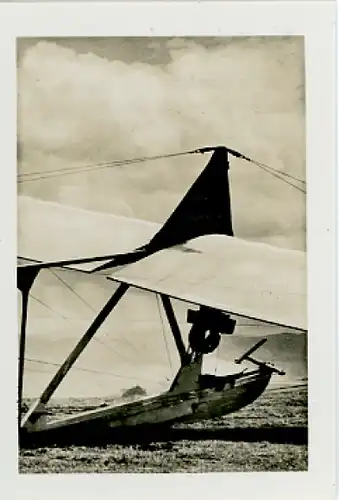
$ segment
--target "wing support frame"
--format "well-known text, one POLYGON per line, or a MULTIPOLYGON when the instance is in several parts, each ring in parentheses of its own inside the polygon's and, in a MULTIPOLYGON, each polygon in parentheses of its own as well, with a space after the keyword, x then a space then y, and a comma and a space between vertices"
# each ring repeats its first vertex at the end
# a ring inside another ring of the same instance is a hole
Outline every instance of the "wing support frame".
POLYGON ((164 310, 166 314, 168 322, 170 326, 174 339, 179 355, 182 366, 186 364, 189 359, 189 356, 186 349, 184 344, 179 326, 175 316, 174 310, 169 296, 162 294, 160 294, 164 310))
POLYGON ((26 336, 28 313, 29 294, 35 280, 41 269, 39 265, 34 265, 29 267, 17 267, 17 287, 20 291, 22 296, 22 301, 21 322, 19 342, 19 352, 18 375, 18 422, 20 427, 22 409, 23 379, 24 373, 25 354, 26 342, 26 336))
POLYGON ((41 395, 32 405, 21 421, 21 428, 24 428, 33 424, 36 423, 40 416, 42 410, 75 362, 103 323, 121 299, 129 287, 130 286, 122 282, 111 297, 92 322, 87 330, 70 353, 58 370, 41 395))

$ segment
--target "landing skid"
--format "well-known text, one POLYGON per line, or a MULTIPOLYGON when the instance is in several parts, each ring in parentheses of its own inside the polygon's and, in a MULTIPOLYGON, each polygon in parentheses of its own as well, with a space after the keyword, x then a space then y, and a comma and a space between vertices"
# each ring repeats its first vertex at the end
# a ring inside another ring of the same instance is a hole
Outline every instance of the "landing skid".
POLYGON ((21 444, 24 445, 34 441, 56 443, 67 438, 71 441, 78 441, 93 436, 107 435, 117 430, 122 432, 147 426, 169 425, 179 422, 193 422, 199 420, 211 419, 232 413, 255 401, 264 391, 269 383, 272 372, 263 373, 260 369, 246 374, 242 374, 233 382, 226 382, 224 389, 212 388, 195 390, 187 392, 168 392, 161 395, 126 404, 110 406, 80 413, 61 420, 53 420, 47 423, 40 419, 40 423, 24 430, 21 434, 21 444))

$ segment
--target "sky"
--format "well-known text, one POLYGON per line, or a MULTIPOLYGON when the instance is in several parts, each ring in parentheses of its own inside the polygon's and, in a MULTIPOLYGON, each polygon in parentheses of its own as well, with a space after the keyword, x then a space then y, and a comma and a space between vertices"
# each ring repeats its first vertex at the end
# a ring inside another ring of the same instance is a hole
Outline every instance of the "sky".
MULTIPOLYGON (((259 161, 298 177, 305 178, 305 119, 304 46, 302 37, 238 37, 234 38, 176 38, 22 39, 18 39, 18 103, 19 173, 96 164, 105 161, 180 152, 206 146, 227 145, 259 161)), ((129 166, 113 170, 47 179, 19 184, 21 193, 74 205, 163 223, 207 162, 207 156, 193 156, 129 166)), ((280 246, 299 249, 305 249, 305 195, 249 163, 233 159, 230 172, 234 224, 236 236, 264 241, 280 246)))
MULTIPOLYGON (((18 174, 98 164, 107 161, 180 152, 206 146, 225 145, 284 172, 305 179, 305 103, 304 46, 303 37, 171 38, 132 38, 18 39, 18 174)), ((19 183, 18 193, 84 208, 163 223, 207 163, 208 156, 194 156, 131 165, 114 169, 19 183)), ((305 250, 305 195, 249 163, 232 158, 230 175, 233 221, 236 236, 288 248, 305 250)), ((45 273, 34 285, 34 295, 46 305, 33 300, 30 307, 29 350, 31 358, 44 359, 57 356, 60 362, 91 316, 84 305, 55 276, 45 273)), ((129 347, 117 339, 124 327, 124 334, 144 355, 129 352, 135 365, 154 380, 171 375, 164 337, 155 334, 162 328, 154 299, 134 292, 107 328, 115 332, 108 345, 126 355, 129 347), (137 313, 130 325, 125 325, 131 310, 137 313), (151 351, 142 342, 150 341, 151 351)), ((69 272, 63 275, 75 291, 98 309, 111 290, 106 283, 84 280, 69 272)), ((97 344, 88 348, 84 364, 122 367, 111 349, 112 358, 107 358, 107 351, 97 344)), ((42 373, 32 371, 26 388, 29 393, 36 392, 43 382, 42 373)), ((90 378, 81 373, 82 389, 90 395, 99 391, 90 378)), ((81 385, 78 378, 70 381, 63 394, 68 394, 81 385)), ((100 390, 110 393, 113 389, 107 379, 100 390)), ((30 366, 39 370, 47 368, 36 363, 30 366)), ((115 381, 115 387, 124 388, 127 379, 119 384, 115 381)), ((125 375, 131 371, 131 365, 125 364, 125 375)), ((171 357, 176 357, 172 346, 171 357)))

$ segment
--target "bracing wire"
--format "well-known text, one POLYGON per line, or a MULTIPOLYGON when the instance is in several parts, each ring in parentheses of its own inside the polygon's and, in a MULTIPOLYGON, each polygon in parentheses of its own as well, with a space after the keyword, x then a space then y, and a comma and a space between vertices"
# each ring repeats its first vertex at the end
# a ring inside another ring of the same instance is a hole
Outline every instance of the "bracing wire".
MULTIPOLYGON (((86 305, 91 311, 95 313, 96 312, 88 302, 73 289, 70 285, 51 269, 48 270, 68 289, 77 297, 78 297, 80 301, 86 305)), ((108 345, 103 341, 97 337, 93 337, 93 340, 107 348, 109 350, 113 352, 119 357, 129 363, 132 363, 129 359, 122 355, 118 352, 112 347, 108 345)))
POLYGON ((84 166, 82 167, 72 167, 60 169, 55 169, 47 171, 25 172, 18 175, 18 183, 24 183, 38 180, 42 180, 67 175, 71 175, 91 171, 118 167, 138 163, 182 156, 195 153, 197 151, 186 151, 188 152, 183 152, 152 156, 135 158, 126 160, 119 160, 84 166))
POLYGON ((60 313, 51 307, 43 301, 32 294, 30 294, 30 297, 43 306, 50 311, 57 315, 62 319, 68 321, 70 321, 70 319, 60 313))
MULTIPOLYGON (((143 162, 175 157, 204 152, 200 149, 182 152, 160 155, 139 157, 130 159, 110 161, 79 167, 74 167, 54 169, 47 171, 39 171, 19 173, 18 176, 18 183, 24 183, 48 179, 56 177, 105 169, 109 169, 143 162)), ((263 170, 303 193, 306 194, 306 191, 292 182, 291 179, 305 185, 307 182, 286 172, 281 171, 261 162, 252 159, 233 150, 229 149, 229 153, 233 154, 237 157, 252 163, 263 170)), ((205 148, 205 150, 213 150, 213 148, 205 148)))
POLYGON ((219 357, 220 343, 219 344, 217 350, 216 357, 215 370, 214 374, 216 375, 218 366, 219 357))
MULTIPOLYGON (((88 307, 95 312, 91 305, 82 297, 65 281, 59 276, 51 270, 49 271, 57 278, 88 307)), ((72 324, 74 323, 69 317, 64 316, 40 299, 32 295, 30 295, 33 299, 39 303, 52 312, 58 315, 62 319, 72 324)), ((122 359, 126 361, 130 364, 133 364, 133 362, 100 339, 93 337, 95 341, 114 353, 122 359)), ((35 361, 43 364, 47 364, 60 367, 60 365, 54 363, 41 360, 33 360, 27 358, 28 361, 35 361)), ((139 377, 129 377, 121 376, 121 378, 129 378, 134 380, 138 380, 150 382, 151 380, 144 379, 139 377)), ((82 368, 83 371, 89 371, 93 373, 112 374, 109 372, 103 372, 82 368)), ((126 340, 122 336, 122 340, 126 340)))
MULTIPOLYGON (((156 382, 153 380, 143 378, 124 375, 120 375, 112 372, 104 371, 97 370, 84 367, 73 366, 74 371, 75 370, 92 373, 110 376, 114 377, 119 378, 134 380, 139 380, 147 382, 156 382)), ((54 362, 37 359, 36 358, 24 357, 25 361, 44 365, 49 366, 58 367, 58 368, 62 365, 54 362)), ((30 368, 29 371, 33 371, 30 368)))
POLYGON ((96 312, 90 303, 88 302, 74 290, 71 286, 54 271, 51 269, 49 269, 49 270, 53 276, 54 276, 69 290, 87 307, 93 312, 96 313, 96 312))
MULTIPOLYGON (((30 297, 42 305, 50 311, 54 313, 62 319, 70 323, 71 324, 73 324, 73 321, 69 318, 63 315, 59 312, 52 308, 47 304, 40 299, 31 294, 30 297)), ((100 339, 99 339, 95 337, 92 339, 94 340, 98 343, 99 343, 105 347, 109 350, 113 352, 119 357, 129 363, 133 363, 130 360, 118 352, 100 339)))
MULTIPOLYGON (((306 195, 306 191, 300 187, 296 185, 287 179, 281 176, 284 173, 273 168, 252 160, 249 161, 271 175, 279 179, 292 187, 293 187, 306 195)), ((305 182, 301 180, 296 178, 294 179, 300 182, 305 182)))
MULTIPOLYGON (((51 269, 48 270, 68 289, 87 307, 93 312, 96 314, 96 312, 92 305, 88 302, 80 295, 63 279, 54 271, 51 269)), ((105 346, 110 350, 115 353, 119 356, 126 361, 130 362, 129 363, 133 364, 133 362, 127 358, 123 356, 110 346, 109 346, 104 342, 96 337, 92 338, 98 343, 100 343, 105 346)), ((128 342, 128 340, 123 337, 119 335, 117 335, 118 337, 131 347, 139 354, 140 354, 140 352, 132 343, 128 342)))
POLYGON ((251 160, 251 162, 258 166, 264 167, 277 173, 282 176, 287 177, 298 182, 303 183, 301 184, 306 184, 306 181, 297 177, 292 175, 292 174, 276 169, 264 163, 253 160, 251 160))
MULTIPOLYGON (((21 178, 18 179, 18 183, 24 183, 31 182, 65 176, 94 171, 121 166, 129 163, 120 163, 122 164, 110 165, 112 164, 98 166, 94 167, 82 168, 75 169, 73 170, 65 171, 61 168, 59 173, 50 173, 45 171, 45 175, 38 175, 23 179, 21 178)), ((28 173, 24 175, 29 175, 28 173)))
POLYGON ((173 376, 174 375, 174 371, 172 362, 171 358, 168 344, 165 332, 165 328, 163 318, 161 313, 161 309, 159 295, 160 294, 156 293, 156 297, 158 310, 160 318, 163 336, 166 350, 169 363, 172 375, 173 376))
POLYGON ((114 165, 120 166, 119 165, 125 163, 122 159, 121 161, 116 161, 97 163, 98 164, 85 165, 81 167, 70 167, 54 169, 48 170, 28 172, 18 173, 17 177, 23 178, 28 177, 39 175, 53 174, 57 173, 70 172, 80 172, 84 170, 89 169, 103 167, 110 167, 114 165))
POLYGON ((41 370, 34 368, 26 367, 25 370, 27 370, 28 372, 39 373, 48 374, 50 373, 45 370, 41 369, 41 370))

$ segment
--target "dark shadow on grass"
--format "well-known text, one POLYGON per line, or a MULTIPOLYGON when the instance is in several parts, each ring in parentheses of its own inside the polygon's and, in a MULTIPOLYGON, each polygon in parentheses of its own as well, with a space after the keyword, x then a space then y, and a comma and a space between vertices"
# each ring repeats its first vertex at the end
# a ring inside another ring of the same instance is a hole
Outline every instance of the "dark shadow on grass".
POLYGON ((152 449, 152 443, 164 443, 164 448, 166 443, 181 441, 185 440, 194 441, 216 440, 234 442, 268 442, 274 444, 284 444, 305 445, 308 441, 308 431, 306 427, 276 426, 251 427, 241 428, 214 427, 210 425, 204 428, 197 429, 193 428, 177 428, 146 426, 142 428, 114 431, 105 427, 83 426, 76 429, 63 429, 63 431, 53 432, 34 436, 22 435, 20 439, 20 447, 25 448, 35 448, 45 446, 105 446, 113 444, 132 445, 142 445, 146 450, 148 445, 152 449))

